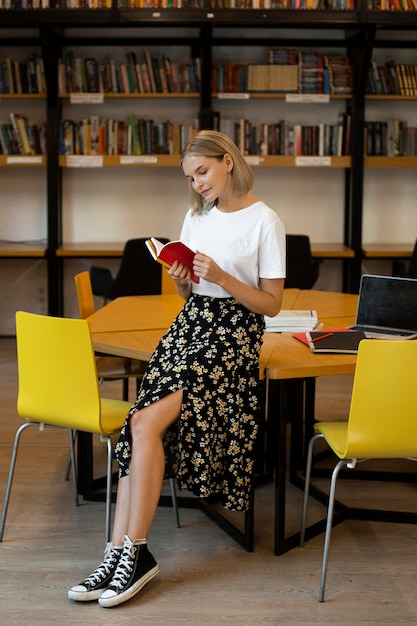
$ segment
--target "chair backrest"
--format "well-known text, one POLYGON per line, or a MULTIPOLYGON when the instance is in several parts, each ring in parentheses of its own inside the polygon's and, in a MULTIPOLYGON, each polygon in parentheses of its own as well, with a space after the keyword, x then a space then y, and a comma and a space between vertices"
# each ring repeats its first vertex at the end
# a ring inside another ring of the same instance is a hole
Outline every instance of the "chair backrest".
POLYGON ((308 289, 312 288, 318 277, 318 264, 312 256, 309 236, 305 235, 291 234, 286 234, 286 273, 285 288, 292 288, 308 289))
POLYGON ((81 319, 85 319, 95 312, 95 306, 91 283, 90 275, 88 271, 84 271, 74 276, 79 314, 81 319))
POLYGON ((18 311, 16 315, 16 328, 18 379, 18 414, 25 419, 91 432, 101 432, 101 420, 100 399, 96 365, 89 325, 86 320, 61 318, 18 311))
MULTIPOLYGON (((114 279, 111 291, 111 299, 123 296, 146 295, 160 294, 162 285, 162 266, 152 258, 145 244, 146 238, 135 238, 126 242, 118 271, 114 279)), ((169 240, 165 238, 158 238, 162 243, 167 243, 169 240)))
POLYGON ((359 345, 349 416, 347 450, 343 457, 368 458, 396 458, 417 457, 417 340, 393 340, 365 339, 359 345))

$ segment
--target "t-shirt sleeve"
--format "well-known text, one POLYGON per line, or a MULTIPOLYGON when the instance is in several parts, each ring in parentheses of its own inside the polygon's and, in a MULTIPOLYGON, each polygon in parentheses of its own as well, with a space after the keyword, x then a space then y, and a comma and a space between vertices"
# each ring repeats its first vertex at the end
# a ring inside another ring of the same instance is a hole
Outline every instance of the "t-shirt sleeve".
POLYGON ((276 217, 265 221, 263 226, 261 240, 259 250, 259 277, 268 279, 281 278, 285 278, 286 274, 286 258, 285 229, 283 223, 277 215, 276 217))

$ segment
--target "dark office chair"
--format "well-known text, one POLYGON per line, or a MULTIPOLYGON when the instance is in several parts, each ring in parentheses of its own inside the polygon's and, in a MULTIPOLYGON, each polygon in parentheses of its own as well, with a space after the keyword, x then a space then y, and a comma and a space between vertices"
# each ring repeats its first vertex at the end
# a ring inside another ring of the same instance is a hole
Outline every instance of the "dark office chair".
POLYGON ((286 273, 285 288, 311 289, 317 280, 319 272, 319 267, 318 263, 312 256, 309 236, 306 235, 286 234, 286 273))
POLYGON ((417 278, 417 240, 416 240, 413 252, 408 267, 404 261, 394 261, 393 268, 393 275, 395 276, 413 278, 417 278))
MULTIPOLYGON (((124 296, 160 294, 162 287, 162 266, 152 258, 145 244, 146 238, 137 238, 126 241, 119 268, 115 277, 108 268, 97 266, 90 267, 90 274, 93 294, 102 297, 105 301, 124 296)), ((168 243, 169 239, 157 237, 162 243, 168 243)))

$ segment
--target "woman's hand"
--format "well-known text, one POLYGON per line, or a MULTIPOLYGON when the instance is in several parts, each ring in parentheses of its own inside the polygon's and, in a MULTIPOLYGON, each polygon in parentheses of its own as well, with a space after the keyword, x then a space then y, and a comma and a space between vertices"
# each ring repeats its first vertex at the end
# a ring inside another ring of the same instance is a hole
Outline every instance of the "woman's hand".
POLYGON ((215 261, 210 257, 202 253, 197 251, 194 258, 193 267, 193 271, 195 275, 209 282, 219 284, 223 278, 225 273, 215 261))
POLYGON ((187 299, 191 293, 191 272, 190 268, 182 263, 175 261, 172 266, 168 269, 168 273, 175 282, 176 288, 178 294, 185 299, 187 299))

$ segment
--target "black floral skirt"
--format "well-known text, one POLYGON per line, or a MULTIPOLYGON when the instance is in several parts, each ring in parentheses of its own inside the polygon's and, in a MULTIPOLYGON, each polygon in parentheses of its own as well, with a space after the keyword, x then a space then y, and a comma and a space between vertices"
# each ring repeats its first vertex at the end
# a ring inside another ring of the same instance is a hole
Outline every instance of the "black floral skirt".
POLYGON ((221 496, 223 506, 231 510, 242 511, 248 508, 253 473, 260 404, 259 391, 259 357, 264 329, 263 316, 252 313, 232 298, 220 299, 204 296, 192 295, 160 341, 148 365, 137 400, 130 410, 115 448, 115 455, 119 464, 119 476, 128 475, 131 454, 130 417, 136 411, 179 389, 184 390, 181 414, 177 422, 165 433, 164 444, 167 462, 167 476, 175 475, 180 489, 186 489, 203 499, 216 494, 221 496))

